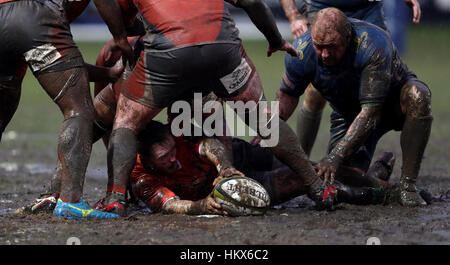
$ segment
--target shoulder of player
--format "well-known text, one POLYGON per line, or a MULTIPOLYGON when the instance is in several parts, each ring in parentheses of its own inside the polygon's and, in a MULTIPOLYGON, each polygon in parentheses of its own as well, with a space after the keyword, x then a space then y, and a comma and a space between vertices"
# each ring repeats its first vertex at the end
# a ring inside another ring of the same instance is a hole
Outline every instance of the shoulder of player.
POLYGON ((294 57, 288 54, 286 54, 285 60, 285 64, 286 68, 291 70, 303 72, 307 70, 311 70, 314 68, 316 56, 312 43, 311 37, 309 31, 302 35, 295 40, 294 39, 293 45, 297 52, 298 56, 294 57))
POLYGON ((355 34, 353 39, 357 44, 359 49, 362 50, 369 48, 367 47, 378 48, 384 48, 388 46, 392 42, 387 32, 380 28, 374 25, 360 20, 354 19, 350 19, 355 34))

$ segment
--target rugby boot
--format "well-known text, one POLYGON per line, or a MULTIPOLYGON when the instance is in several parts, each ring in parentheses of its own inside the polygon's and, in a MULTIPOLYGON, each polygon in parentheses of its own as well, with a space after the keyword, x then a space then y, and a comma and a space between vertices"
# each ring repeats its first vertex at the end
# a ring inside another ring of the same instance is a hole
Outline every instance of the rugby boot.
POLYGON ((366 175, 386 182, 390 180, 389 179, 392 173, 395 164, 396 158, 393 152, 384 152, 383 154, 379 156, 377 160, 374 163, 368 170, 366 174, 366 175))
POLYGON ((323 182, 320 177, 315 182, 310 185, 307 195, 310 199, 314 201, 316 205, 315 209, 320 211, 325 210, 334 210, 334 198, 336 198, 332 195, 333 191, 330 192, 330 188, 323 184, 323 182))
POLYGON ((122 216, 127 216, 127 210, 126 203, 122 200, 117 201, 112 203, 107 204, 105 203, 105 199, 104 198, 100 200, 95 204, 94 205, 94 209, 106 212, 114 213, 119 215, 122 216))
POLYGON ((35 214, 43 212, 52 213, 56 206, 58 198, 59 198, 59 194, 55 193, 53 194, 43 194, 37 199, 29 205, 20 208, 17 212, 23 212, 31 214, 35 214))
POLYGON ((54 211, 53 210, 53 215, 59 216, 63 217, 67 219, 104 219, 117 218, 121 216, 113 213, 108 213, 101 211, 96 210, 91 207, 85 202, 83 198, 81 198, 79 203, 70 203, 64 202, 60 199, 58 199, 56 207, 54 211))
POLYGON ((127 217, 127 206, 126 202, 127 198, 126 194, 120 193, 122 192, 110 191, 112 192, 107 192, 107 194, 105 198, 97 203, 96 206, 101 207, 103 211, 105 211, 117 214, 123 217, 127 217))
POLYGON ((402 175, 400 181, 400 197, 399 201, 401 205, 409 207, 414 207, 427 205, 427 204, 420 194, 420 191, 417 189, 416 184, 417 177, 413 177, 407 176, 402 175))

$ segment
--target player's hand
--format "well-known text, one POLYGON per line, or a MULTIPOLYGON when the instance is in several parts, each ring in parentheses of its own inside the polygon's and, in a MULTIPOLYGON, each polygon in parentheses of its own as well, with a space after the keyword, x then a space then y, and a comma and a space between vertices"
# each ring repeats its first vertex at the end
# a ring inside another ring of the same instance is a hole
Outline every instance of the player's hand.
POLYGON ((333 159, 332 157, 326 156, 315 165, 313 166, 317 172, 318 177, 323 176, 324 182, 325 185, 329 184, 333 184, 335 178, 335 174, 337 170, 340 165, 340 159, 333 159))
POLYGON ((227 214, 229 213, 225 211, 218 202, 217 203, 213 197, 212 198, 212 193, 205 198, 196 202, 197 203, 199 204, 199 207, 202 212, 206 214, 229 215, 227 214))
POLYGON ((218 177, 216 177, 213 183, 213 186, 215 186, 218 182, 224 178, 226 178, 230 177, 234 175, 238 175, 245 176, 243 173, 233 167, 228 167, 230 168, 223 168, 219 173, 218 177))
POLYGON ((260 141, 261 143, 262 138, 258 135, 259 136, 255 136, 250 142, 251 145, 255 146, 259 145, 260 141))
POLYGON ((420 22, 421 14, 421 8, 419 2, 416 0, 404 0, 405 3, 412 9, 413 13, 413 23, 419 24, 418 23, 420 22))
POLYGON ((124 70, 124 68, 123 61, 119 59, 114 65, 115 66, 110 67, 108 71, 108 75, 111 83, 115 83, 120 77, 124 70))
POLYGON ((276 48, 269 46, 267 50, 267 55, 269 58, 272 54, 273 53, 277 51, 285 51, 292 56, 296 57, 297 55, 297 53, 295 49, 290 43, 283 39, 283 43, 281 46, 281 47, 276 48))
POLYGON ((307 21, 306 19, 300 18, 301 19, 296 19, 291 22, 290 25, 291 32, 294 39, 298 38, 301 35, 308 31, 307 21))
POLYGON ((128 62, 130 66, 131 69, 133 69, 135 65, 136 62, 134 57, 133 50, 126 38, 122 39, 116 41, 115 39, 115 44, 122 52, 123 56, 123 60, 124 60, 123 64, 126 65, 126 62, 128 62))

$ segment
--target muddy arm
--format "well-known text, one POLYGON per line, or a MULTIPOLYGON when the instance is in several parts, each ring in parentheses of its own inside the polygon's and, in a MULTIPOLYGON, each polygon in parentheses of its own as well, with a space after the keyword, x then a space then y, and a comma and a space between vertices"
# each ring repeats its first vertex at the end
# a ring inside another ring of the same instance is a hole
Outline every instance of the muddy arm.
POLYGON ((165 203, 162 208, 163 213, 167 213, 172 214, 174 213, 179 214, 187 214, 191 215, 206 214, 214 214, 227 215, 226 211, 223 211, 220 205, 210 196, 209 196, 204 199, 196 201, 184 200, 180 200, 176 199, 170 200, 165 203))
POLYGON ((292 114, 297 106, 299 101, 299 97, 295 97, 290 95, 286 93, 281 90, 278 90, 276 96, 276 101, 279 101, 279 117, 283 120, 285 121, 289 119, 289 118, 292 114))

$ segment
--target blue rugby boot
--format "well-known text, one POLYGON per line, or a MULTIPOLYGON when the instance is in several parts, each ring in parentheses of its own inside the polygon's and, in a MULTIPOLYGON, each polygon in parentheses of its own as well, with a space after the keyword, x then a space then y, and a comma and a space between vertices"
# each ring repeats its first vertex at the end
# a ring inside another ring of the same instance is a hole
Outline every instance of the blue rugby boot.
POLYGON ((79 203, 70 203, 64 202, 60 199, 58 199, 57 204, 54 211, 52 215, 61 216, 68 219, 105 219, 116 218, 121 217, 117 214, 104 212, 96 210, 91 207, 81 198, 79 203))

